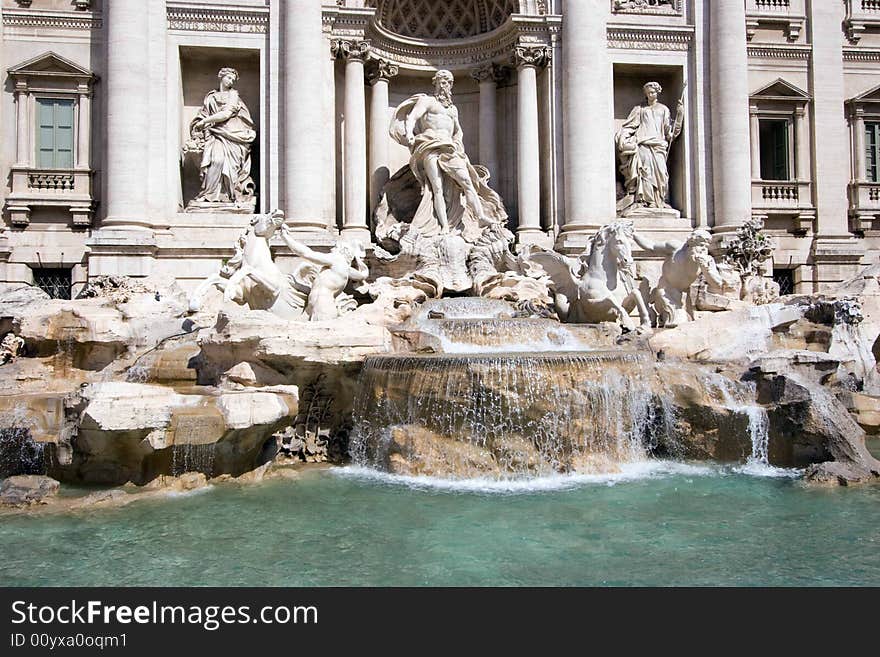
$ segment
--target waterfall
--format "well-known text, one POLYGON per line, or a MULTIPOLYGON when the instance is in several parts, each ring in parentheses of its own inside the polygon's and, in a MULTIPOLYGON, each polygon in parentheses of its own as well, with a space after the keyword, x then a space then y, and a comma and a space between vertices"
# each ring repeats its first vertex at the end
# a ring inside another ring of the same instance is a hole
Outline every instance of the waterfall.
POLYGON ((505 477, 570 472, 594 471, 645 458, 647 448, 658 442, 655 432, 668 430, 670 423, 657 403, 651 383, 653 375, 650 359, 642 353, 617 351, 555 354, 499 353, 371 357, 366 360, 359 382, 350 452, 355 464, 385 470, 464 477, 488 473, 505 477))
POLYGON ((554 320, 493 318, 489 319, 448 319, 426 322, 422 329, 426 333, 438 338, 442 351, 449 354, 473 353, 477 350, 482 353, 543 352, 549 351, 556 352, 585 351, 589 348, 579 341, 565 326, 554 320))
POLYGON ((748 420, 748 429, 751 441, 751 453, 748 459, 748 464, 763 465, 769 465, 769 419, 766 409, 758 404, 754 403, 755 393, 754 385, 750 384, 739 383, 721 375, 706 372, 704 381, 709 392, 715 392, 720 396, 722 404, 732 412, 746 416, 748 420))
POLYGON ((188 472, 202 472, 208 479, 213 476, 215 453, 215 443, 207 444, 184 444, 180 445, 176 444, 172 446, 172 455, 171 474, 176 477, 188 472))

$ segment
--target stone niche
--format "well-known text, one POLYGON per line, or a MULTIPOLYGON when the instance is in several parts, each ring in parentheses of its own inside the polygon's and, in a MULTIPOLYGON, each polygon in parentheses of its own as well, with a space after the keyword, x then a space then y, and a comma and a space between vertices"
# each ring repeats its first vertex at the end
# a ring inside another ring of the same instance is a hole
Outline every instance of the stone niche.
MULTIPOLYGON (((671 119, 674 123, 678 101, 681 97, 684 86, 683 67, 667 65, 614 64, 614 99, 615 133, 627 119, 634 106, 645 104, 644 84, 651 81, 658 82, 663 89, 658 101, 669 108, 671 119)), ((668 202, 676 210, 680 212, 682 217, 687 217, 689 213, 687 176, 688 170, 686 159, 687 150, 685 145, 689 140, 688 132, 690 125, 688 114, 692 111, 685 96, 685 120, 681 135, 675 140, 668 154, 668 168, 670 177, 669 196, 668 202)), ((616 155, 615 166, 618 199, 622 196, 624 179, 619 170, 620 161, 616 155)), ((614 135, 609 135, 609 139, 614 139, 614 135)))
MULTIPOLYGON (((255 182, 258 211, 261 188, 261 147, 263 106, 260 93, 261 81, 260 54, 258 50, 238 48, 221 48, 181 46, 180 51, 181 83, 181 119, 178 152, 190 137, 190 123, 198 113, 208 92, 218 89, 219 81, 217 75, 222 68, 231 67, 238 71, 239 78, 235 86, 251 114, 257 135, 251 149, 251 176, 255 182)), ((189 202, 198 196, 201 187, 200 176, 201 154, 190 152, 183 157, 181 172, 182 198, 178 199, 181 208, 185 208, 189 202)))
MULTIPOLYGON (((496 122, 497 170, 491 171, 490 185, 501 195, 510 218, 510 228, 516 231, 517 211, 516 168, 516 101, 515 73, 507 71, 507 75, 500 80, 496 94, 496 122)), ((472 78, 470 69, 454 69, 453 101, 459 111, 459 116, 464 136, 465 149, 473 164, 484 164, 480 159, 480 129, 479 120, 480 100, 478 83, 472 78)), ((419 75, 402 71, 400 75, 393 78, 390 83, 388 120, 389 126, 395 107, 416 93, 433 94, 432 72, 419 75)), ((389 171, 391 175, 409 162, 410 154, 408 149, 398 144, 389 135, 389 171)), ((340 116, 342 103, 342 94, 337 94, 340 116)), ((341 131, 341 122, 337 129, 341 131)))

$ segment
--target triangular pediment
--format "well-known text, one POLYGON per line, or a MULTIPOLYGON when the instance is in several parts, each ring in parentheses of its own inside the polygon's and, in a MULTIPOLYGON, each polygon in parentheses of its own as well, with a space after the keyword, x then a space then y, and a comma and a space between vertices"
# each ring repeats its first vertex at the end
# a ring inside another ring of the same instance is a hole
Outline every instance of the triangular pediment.
POLYGON ((880 84, 874 87, 853 98, 848 102, 871 101, 880 101, 880 84))
POLYGON ((778 79, 768 84, 751 94, 750 97, 799 100, 805 101, 810 100, 809 94, 792 84, 779 77, 778 79))
POLYGON ((94 78, 93 74, 88 70, 54 52, 49 51, 8 69, 8 73, 13 76, 56 76, 86 78, 94 78))

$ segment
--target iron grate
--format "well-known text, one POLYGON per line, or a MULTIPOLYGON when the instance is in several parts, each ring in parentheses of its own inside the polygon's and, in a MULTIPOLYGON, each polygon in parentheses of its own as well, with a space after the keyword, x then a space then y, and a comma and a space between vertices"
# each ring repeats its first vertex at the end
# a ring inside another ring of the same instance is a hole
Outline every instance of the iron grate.
POLYGON ((34 285, 44 291, 53 299, 71 299, 72 277, 72 269, 68 268, 42 268, 40 269, 33 269, 34 285))

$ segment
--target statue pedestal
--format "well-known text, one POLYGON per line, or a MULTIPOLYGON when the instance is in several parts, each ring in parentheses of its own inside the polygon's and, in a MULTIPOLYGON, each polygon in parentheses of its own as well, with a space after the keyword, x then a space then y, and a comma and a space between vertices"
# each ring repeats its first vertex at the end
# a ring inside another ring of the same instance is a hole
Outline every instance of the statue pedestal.
POLYGON ((680 221, 681 215, 679 211, 672 208, 658 208, 638 207, 632 206, 627 210, 620 213, 618 217, 632 220, 637 227, 641 224, 646 223, 652 223, 657 220, 664 221, 680 221))
POLYGON ((185 209, 185 213, 237 214, 254 215, 256 206, 256 198, 249 201, 236 203, 228 202, 218 202, 198 201, 194 200, 189 203, 185 209))

